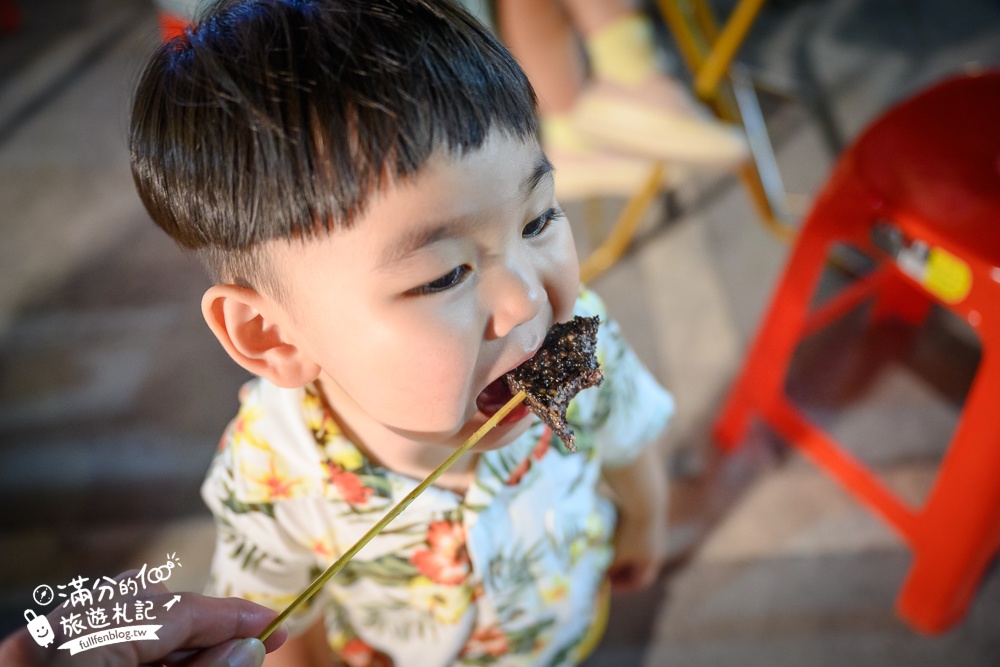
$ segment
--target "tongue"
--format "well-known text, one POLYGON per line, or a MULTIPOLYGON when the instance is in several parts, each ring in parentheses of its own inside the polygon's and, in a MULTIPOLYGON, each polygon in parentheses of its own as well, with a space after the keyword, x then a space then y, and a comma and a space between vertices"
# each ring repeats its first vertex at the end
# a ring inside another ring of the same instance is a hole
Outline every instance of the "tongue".
POLYGON ((479 394, 476 400, 477 407, 486 415, 491 415, 495 413, 511 399, 512 395, 503 376, 490 384, 479 394))

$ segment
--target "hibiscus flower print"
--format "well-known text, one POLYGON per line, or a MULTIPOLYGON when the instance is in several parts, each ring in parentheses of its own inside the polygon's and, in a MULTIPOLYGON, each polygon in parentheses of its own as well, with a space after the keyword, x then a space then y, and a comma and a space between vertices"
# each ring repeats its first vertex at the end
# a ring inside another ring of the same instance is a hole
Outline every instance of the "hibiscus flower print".
POLYGON ((467 610, 472 600, 471 589, 466 585, 451 586, 438 584, 426 576, 417 576, 410 580, 409 587, 409 595, 411 607, 431 613, 437 621, 447 624, 457 623, 463 616, 467 610))
POLYGON ((392 667, 394 663, 391 657, 369 645, 360 638, 355 637, 347 642, 339 651, 339 656, 348 667, 392 667))
POLYGON ((512 472, 506 483, 509 487, 518 485, 530 469, 533 461, 540 461, 550 449, 551 445, 552 432, 547 426, 529 456, 522 460, 512 472))
POLYGON ((303 416, 308 427, 315 434, 323 429, 325 417, 325 412, 320 397, 311 387, 307 387, 302 400, 303 406, 303 416))
POLYGON ((320 558, 332 561, 340 555, 340 550, 338 549, 335 537, 335 533, 330 532, 326 534, 312 539, 311 544, 311 552, 320 558))
POLYGON ((302 415, 314 438, 318 445, 322 446, 337 439, 341 436, 341 430, 326 408, 324 401, 317 388, 313 386, 306 386, 302 401, 303 410, 302 415))
POLYGON ((256 424, 263 415, 263 409, 258 406, 242 406, 229 428, 235 450, 245 446, 253 447, 264 452, 270 452, 270 445, 256 432, 256 424))
POLYGON ((496 624, 488 627, 479 629, 474 633, 462 650, 460 657, 474 660, 486 657, 498 658, 506 654, 510 647, 510 641, 506 634, 496 624))
POLYGON ((542 586, 540 593, 543 600, 546 604, 551 604, 562 599, 568 594, 570 586, 569 580, 563 575, 558 573, 553 575, 548 585, 542 586))
POLYGON ((369 487, 364 485, 358 475, 347 471, 340 465, 331 462, 327 464, 330 483, 334 485, 343 500, 352 505, 365 505, 374 491, 369 487))
POLYGON ((427 534, 427 548, 417 548, 410 558, 411 563, 416 566, 420 573, 436 583, 447 585, 457 585, 464 582, 470 571, 470 563, 466 547, 466 538, 464 526, 460 522, 444 520, 430 522, 427 534))
POLYGON ((306 478, 290 476, 284 463, 277 455, 272 453, 267 458, 266 468, 256 468, 247 463, 244 467, 243 473, 247 483, 246 497, 248 502, 272 502, 278 500, 291 498, 305 492, 308 486, 306 478))
POLYGON ((342 438, 336 438, 326 444, 324 449, 327 459, 347 471, 354 472, 361 468, 365 461, 359 450, 352 444, 348 441, 342 438))

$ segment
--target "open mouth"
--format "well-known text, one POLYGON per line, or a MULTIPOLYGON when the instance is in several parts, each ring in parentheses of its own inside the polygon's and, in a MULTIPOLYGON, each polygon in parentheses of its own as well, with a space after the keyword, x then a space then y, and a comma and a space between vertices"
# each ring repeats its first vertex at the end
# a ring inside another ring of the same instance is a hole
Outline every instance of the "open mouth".
MULTIPOLYGON (((501 377, 489 384, 476 398, 476 405, 483 414, 491 416, 498 411, 513 397, 505 379, 501 377)), ((525 417, 530 411, 523 402, 518 405, 500 421, 501 425, 515 422, 525 417)))

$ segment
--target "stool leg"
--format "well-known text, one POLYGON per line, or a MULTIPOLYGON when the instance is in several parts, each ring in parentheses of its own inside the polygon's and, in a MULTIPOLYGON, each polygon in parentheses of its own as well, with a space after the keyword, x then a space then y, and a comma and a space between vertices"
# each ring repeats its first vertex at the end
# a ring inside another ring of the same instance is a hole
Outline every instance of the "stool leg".
POLYGON ((0 33, 13 33, 17 31, 21 24, 22 20, 22 15, 20 10, 13 0, 0 0, 0 33))
POLYGON ((158 16, 160 27, 161 37, 164 42, 183 35, 186 29, 190 24, 190 20, 180 16, 164 11, 159 11, 158 16))
POLYGON ((927 633, 941 632, 962 618, 974 595, 983 573, 1000 548, 1000 438, 996 426, 995 410, 1000 401, 1000 358, 985 355, 999 350, 985 350, 983 360, 965 404, 959 424, 927 502, 918 520, 920 531, 913 541, 914 561, 897 601, 898 612, 915 627, 927 633))
POLYGON ((713 427, 714 439, 724 449, 733 450, 744 437, 751 413, 783 393, 785 379, 792 355, 805 325, 813 292, 825 267, 831 239, 822 233, 811 233, 806 227, 793 249, 772 301, 747 356, 744 366, 736 380, 713 427))

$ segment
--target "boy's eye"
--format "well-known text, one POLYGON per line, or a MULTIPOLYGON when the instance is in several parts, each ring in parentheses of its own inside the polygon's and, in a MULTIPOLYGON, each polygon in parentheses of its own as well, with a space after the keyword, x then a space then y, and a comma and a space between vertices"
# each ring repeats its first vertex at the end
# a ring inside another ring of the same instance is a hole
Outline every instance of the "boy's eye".
POLYGON ((552 207, 537 218, 529 222, 522 230, 522 238, 532 238, 537 236, 543 232, 549 225, 553 221, 562 216, 563 214, 560 208, 552 207))
POLYGON ((413 289, 407 293, 411 295, 418 295, 435 293, 444 291, 456 286, 464 280, 472 270, 468 265, 461 265, 437 279, 426 284, 413 289))

